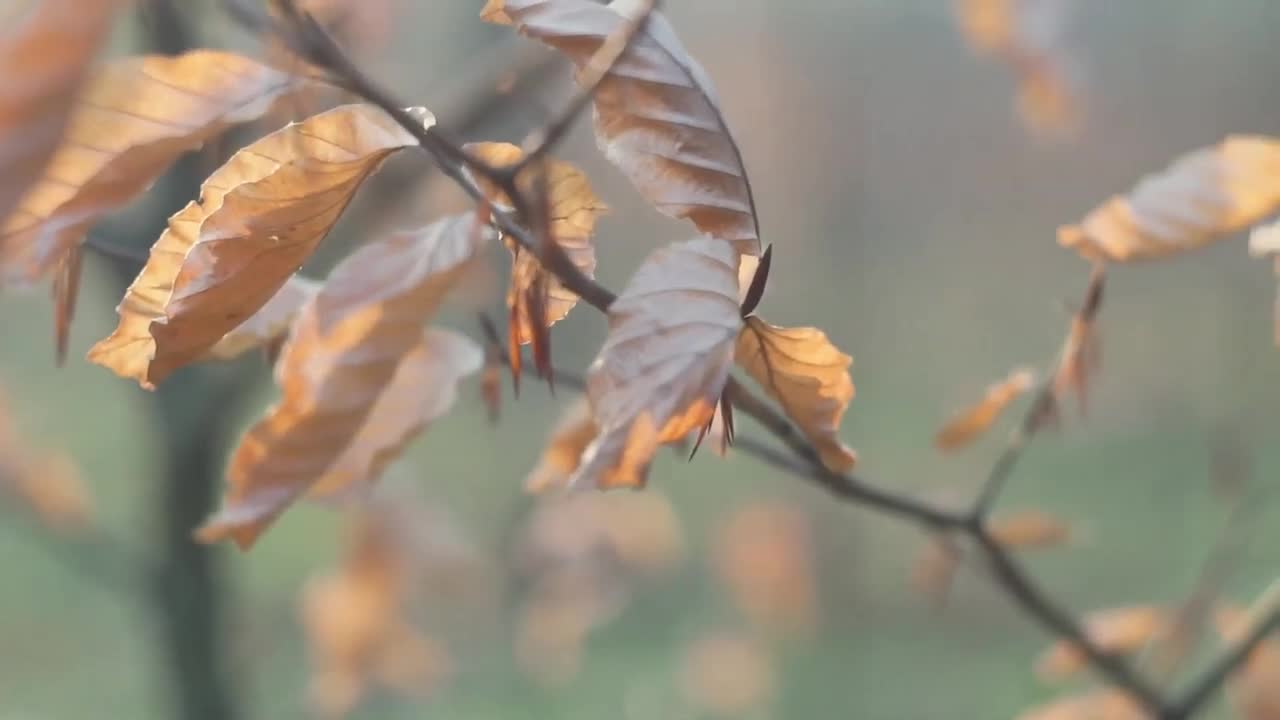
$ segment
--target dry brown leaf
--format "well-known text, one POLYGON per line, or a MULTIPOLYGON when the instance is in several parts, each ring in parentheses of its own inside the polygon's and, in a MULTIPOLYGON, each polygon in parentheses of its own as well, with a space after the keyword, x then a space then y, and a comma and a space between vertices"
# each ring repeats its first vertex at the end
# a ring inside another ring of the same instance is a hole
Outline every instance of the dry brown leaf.
POLYGON ((588 394, 600 434, 586 449, 569 485, 579 487, 644 487, 652 457, 660 444, 677 442, 709 423, 731 369, 734 340, 741 325, 737 300, 738 255, 728 242, 708 237, 668 245, 649 256, 608 311, 610 331, 587 376, 588 394))
POLYGON ((455 398, 457 380, 479 369, 483 352, 463 336, 443 330, 422 330, 454 284, 465 275, 487 235, 472 213, 442 220, 418 232, 401 233, 361 247, 337 266, 321 290, 301 312, 276 367, 277 382, 282 386, 282 399, 242 439, 231 460, 228 475, 229 487, 223 510, 201 529, 197 536, 206 543, 231 537, 245 549, 294 501, 308 491, 331 497, 366 488, 421 428, 447 410, 455 398))
MULTIPOLYGON (((115 15, 121 4, 118 0, 40 0, 0 17, 5 30, 0 39, 0 67, 5 69, 0 85, 0 169, 5 179, 0 186, 0 222, 4 221, 44 170, 61 139, 76 97, 96 55, 110 33, 115 15)), ((0 249, 7 243, 6 237, 0 234, 0 249)))
POLYGON ((65 254, 60 263, 53 282, 52 291, 55 308, 55 358, 57 366, 61 367, 64 363, 69 346, 69 337, 78 297, 83 261, 83 247, 75 247, 65 254))
POLYGON ((1070 72, 1071 62, 1061 37, 1065 23, 1064 13, 1070 0, 957 0, 954 4, 957 21, 963 36, 975 53, 997 58, 1014 72, 1018 81, 1016 108, 1025 127, 1037 135, 1047 138, 1059 138, 1073 134, 1081 124, 1080 99, 1070 72))
POLYGON ((536 493, 567 487, 570 476, 577 470, 583 451, 597 435, 597 427, 591 413, 590 404, 584 396, 571 404, 552 433, 538 463, 525 479, 524 486, 527 491, 536 493))
POLYGON ((680 680, 685 700, 699 712, 715 717, 745 717, 768 707, 777 695, 777 680, 773 660, 765 648, 749 636, 741 633, 721 630, 708 632, 695 639, 685 650, 680 680))
MULTIPOLYGON (((1147 604, 1103 610, 1091 613, 1084 618, 1083 629, 1087 636, 1101 649, 1110 653, 1125 654, 1139 651, 1168 626, 1169 614, 1165 609, 1147 604)), ((1087 661, 1074 645, 1066 641, 1060 641, 1052 646, 1039 657, 1036 663, 1036 671, 1039 676, 1052 680, 1060 680, 1072 676, 1087 666, 1087 661)))
POLYGON ((1016 550, 1041 549, 1057 547, 1069 542, 1074 536, 1072 527, 1060 518, 1038 510, 1027 510, 1000 515, 994 518, 988 524, 987 529, 991 537, 998 543, 1007 549, 1016 550))
MULTIPOLYGON (((689 54, 664 16, 654 11, 629 47, 600 84, 593 99, 596 138, 604 154, 627 175, 639 192, 663 214, 690 220, 703 233, 732 242, 740 253, 759 257, 761 249, 755 206, 742 158, 719 107, 718 97, 706 72, 689 54)), ((520 32, 558 49, 581 69, 605 40, 628 23, 630 6, 619 1, 607 6, 581 0, 490 0, 480 16, 490 22, 516 25, 520 32)))
POLYGON ((1097 329, 1097 319, 1101 306, 1105 285, 1105 273, 1102 265, 1096 265, 1091 273, 1083 304, 1072 316, 1053 380, 1053 389, 1055 404, 1068 393, 1075 393, 1080 414, 1087 414, 1090 387, 1093 376, 1101 364, 1101 344, 1097 329))
MULTIPOLYGON (((1280 282, 1280 221, 1255 229, 1250 235, 1250 253, 1257 257, 1272 256, 1275 274, 1280 282)), ((1274 336, 1276 345, 1280 348, 1280 283, 1278 283, 1274 314, 1274 336)))
POLYGON ((297 314, 318 292, 322 286, 319 282, 296 275, 289 278, 281 288, 255 313, 237 327, 225 334, 206 354, 211 358, 221 360, 233 359, 251 350, 266 346, 285 335, 297 314))
POLYGON ((715 567, 740 611, 757 626, 778 636, 813 633, 818 623, 818 602, 812 533, 805 516, 796 509, 772 503, 761 502, 746 505, 736 511, 717 533, 714 549, 715 567))
POLYGON ((1114 689, 1101 689, 1062 698, 1031 709, 1019 715, 1016 720, 1146 720, 1148 717, 1137 703, 1125 691, 1114 689))
POLYGON ((70 534, 86 529, 92 522, 93 506, 92 499, 74 462, 65 454, 36 449, 28 438, 21 435, 4 405, 0 401, 0 494, 10 495, 29 509, 46 527, 55 532, 70 534))
POLYGON ((1014 400, 1033 387, 1036 381, 1035 372, 1029 369, 1021 368, 1013 371, 1005 378, 987 388, 983 398, 977 403, 956 414, 937 432, 934 442, 936 448, 945 451, 958 450, 970 444, 984 434, 1014 400))
POLYGON ((408 611, 414 585, 412 548, 405 545, 396 525, 375 508, 355 516, 344 557, 338 568, 310 579, 302 591, 299 614, 308 641, 312 675, 308 694, 313 708, 324 717, 343 718, 354 708, 371 684, 380 684, 417 696, 426 695, 451 673, 451 661, 445 648, 420 632, 409 620, 408 611))
MULTIPOLYGON (((549 231, 552 238, 564 251, 576 267, 590 278, 594 272, 596 260, 592 237, 597 219, 608 210, 608 206, 595 195, 584 173, 571 164, 553 159, 543 163, 548 211, 549 231)), ((577 302, 578 297, 545 272, 536 258, 514 245, 509 245, 513 255, 512 273, 506 302, 512 313, 511 332, 516 333, 519 344, 527 344, 534 339, 529 310, 524 300, 525 293, 534 285, 535 278, 542 277, 545 284, 545 320, 548 327, 566 316, 577 302)), ((485 142, 468 144, 464 148, 478 158, 496 167, 506 167, 517 164, 524 155, 519 147, 507 143, 485 142)), ((499 190, 481 182, 490 202, 499 206, 509 206, 509 201, 499 190)), ((518 185, 525 194, 534 198, 535 178, 523 173, 518 185)))
MULTIPOLYGON (((325 237, 365 179, 392 153, 417 141, 376 106, 349 104, 288 126, 242 149, 203 183, 201 197, 170 218, 169 227, 151 250, 150 258, 119 306, 120 322, 113 334, 92 348, 88 359, 151 388, 178 368, 201 357, 225 335, 250 318, 277 293, 325 237)), ((428 126, 434 121, 428 112, 418 111, 428 126)))
POLYGON ((198 148, 233 125, 259 118, 280 95, 299 85, 299 81, 248 58, 224 51, 196 50, 177 57, 153 56, 130 58, 107 65, 89 79, 74 108, 65 136, 43 173, 0 229, 5 275, 12 280, 31 280, 50 273, 68 250, 80 243, 90 224, 144 192, 183 153, 198 148))
MULTIPOLYGON (((1280 716, 1280 640, 1273 635, 1259 644, 1249 656, 1242 666, 1233 673, 1228 682, 1229 696, 1232 704, 1243 720, 1273 720, 1280 716)), ((1257 613, 1242 608, 1223 604, 1215 613, 1215 624, 1224 642, 1231 644, 1241 642, 1253 628, 1252 623, 1257 621, 1257 613)))
POLYGON ((856 463, 856 453, 841 442, 838 436, 840 420, 856 392, 848 370, 853 360, 833 345, 822 331, 815 328, 787 328, 774 326, 755 316, 747 318, 737 341, 735 359, 782 407, 785 413, 816 446, 824 465, 836 472, 850 471, 856 463))
POLYGON ((1089 214, 1080 225, 1062 226, 1058 232, 1058 244, 1073 249, 1089 260, 1122 262, 1161 258, 1196 250, 1245 228, 1280 208, 1280 140, 1263 136, 1231 136, 1218 145, 1194 151, 1178 159, 1166 170, 1142 179, 1128 196, 1115 196, 1089 214))

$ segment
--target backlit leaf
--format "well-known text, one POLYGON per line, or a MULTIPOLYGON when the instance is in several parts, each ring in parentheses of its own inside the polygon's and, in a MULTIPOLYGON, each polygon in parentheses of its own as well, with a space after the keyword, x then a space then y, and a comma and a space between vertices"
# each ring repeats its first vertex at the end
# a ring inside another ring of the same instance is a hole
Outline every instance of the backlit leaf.
POLYGON ((660 444, 678 442, 707 423, 711 418, 725 384, 733 357, 733 344, 741 324, 738 308, 737 254, 729 243, 709 236, 667 246, 650 255, 609 310, 609 334, 587 377, 588 395, 601 434, 584 451, 581 463, 570 482, 571 486, 640 487, 645 484, 651 459, 660 444))
MULTIPOLYGON (((757 257, 761 252, 756 209, 741 155, 723 117, 714 88, 704 69, 691 57, 664 16, 655 11, 600 85, 593 99, 596 138, 604 154, 626 174, 640 193, 663 214, 689 220, 703 233, 732 242, 740 253, 757 257)), ((630 5, 624 1, 605 5, 585 0, 490 0, 481 17, 495 23, 514 24, 520 32, 558 49, 582 69, 602 43, 628 22, 630 5)))
POLYGON ((958 413, 939 430, 935 437, 935 446, 941 450, 950 451, 962 448, 970 444, 987 431, 1011 403, 1035 384, 1035 372, 1029 369, 1016 369, 1005 378, 988 387, 983 398, 977 403, 958 413))
POLYGON ((597 427, 591 413, 591 407, 586 398, 582 397, 571 404, 553 431, 537 464, 524 481, 524 488, 532 493, 567 487, 569 478, 577 469, 583 452, 597 435, 597 427))
MULTIPOLYGON (((542 164, 547 196, 550 235, 578 268, 589 277, 594 273, 596 260, 592 237, 596 220, 609 209, 594 193, 585 174, 569 163, 551 159, 542 164)), ((535 284, 535 278, 541 277, 546 284, 545 317, 547 327, 564 318, 577 302, 579 298, 546 273, 534 256, 515 245, 509 245, 513 255, 511 280, 506 301, 513 314, 510 331, 516 334, 519 344, 528 344, 533 338, 529 309, 524 301, 525 293, 535 284)), ((497 168, 517 164, 524 154, 517 146, 506 143, 469 143, 464 149, 497 168)), ((526 171, 518 181, 518 187, 532 198, 537 183, 526 173, 537 171, 535 166, 526 171)), ((496 189, 482 183, 490 202, 498 206, 509 206, 510 202, 496 189)))
POLYGON ((856 463, 856 453, 841 442, 838 436, 840 420, 856 392, 848 370, 853 359, 836 348, 822 331, 812 327, 788 328, 774 326, 755 316, 746 319, 736 344, 735 360, 780 404, 787 415, 816 446, 824 465, 836 472, 849 471, 856 463))
POLYGON ((1231 136, 1217 146, 1197 150, 1178 159, 1166 170, 1142 179, 1128 196, 1115 196, 1089 214, 1081 224, 1065 226, 1058 230, 1058 242, 1091 260, 1120 262, 1161 258, 1196 250, 1254 224, 1280 208, 1280 140, 1262 136, 1231 136))
MULTIPOLYGON (((1142 649, 1168 625, 1169 615, 1165 609, 1147 604, 1103 610, 1091 613, 1084 618, 1083 629, 1086 634, 1099 648, 1111 653, 1124 654, 1136 652, 1142 649)), ((1074 645, 1066 641, 1060 641, 1049 648, 1036 662, 1036 673, 1046 679, 1065 679, 1087 667, 1087 661, 1074 645)))
MULTIPOLYGON (((394 151, 416 143, 415 139, 374 106, 349 104, 288 126, 242 149, 203 183, 201 197, 170 218, 168 228, 151 250, 150 258, 118 308, 120 323, 112 334, 91 349, 89 359, 150 388, 180 367, 202 357, 226 334, 257 313, 291 277, 325 237, 365 179, 394 151)), ((420 111, 428 125, 434 121, 428 113, 420 111)))
POLYGON ((222 360, 232 359, 250 350, 266 346, 285 335, 296 316, 312 297, 319 291, 321 283, 296 275, 289 278, 283 286, 260 309, 241 324, 223 336, 208 352, 209 357, 222 360))
POLYGON ((1060 546, 1072 540, 1073 534, 1072 527, 1059 518, 1044 512, 1035 510, 1026 510, 999 515, 990 520, 987 526, 988 533, 998 543, 1007 549, 1015 550, 1042 549, 1060 546))
POLYGON ((464 337, 448 331, 423 329, 453 286, 470 268, 486 235, 472 213, 443 220, 415 233, 402 233, 363 246, 337 266, 321 290, 301 311, 275 369, 283 397, 243 438, 233 454, 228 471, 229 488, 222 511, 198 532, 205 542, 231 538, 245 549, 295 500, 309 492, 331 497, 363 490, 425 425, 446 411, 456 397, 456 381, 480 368, 482 351, 464 337))
MULTIPOLYGON (((108 35, 121 3, 117 0, 40 0, 0 16, 4 26, 0 36, 0 169, 4 179, 0 186, 0 222, 4 221, 46 167, 62 136, 76 97, 95 57, 108 35)), ((0 235, 0 248, 7 240, 0 235)))
POLYGON ((70 249, 80 243, 90 225, 143 192, 184 153, 196 149, 235 124, 259 118, 279 96, 297 86, 300 81, 245 57, 221 51, 197 50, 176 57, 150 56, 129 58, 106 65, 89 78, 73 108, 66 132, 48 165, 0 229, 0 243, 5 276, 12 280, 30 280, 47 275, 70 249))

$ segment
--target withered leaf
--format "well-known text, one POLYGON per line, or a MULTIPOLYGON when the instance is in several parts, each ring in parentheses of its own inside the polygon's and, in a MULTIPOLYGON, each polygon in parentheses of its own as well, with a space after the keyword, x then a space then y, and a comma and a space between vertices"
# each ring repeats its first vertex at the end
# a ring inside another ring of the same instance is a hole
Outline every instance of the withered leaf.
MULTIPOLYGON (((1130 653, 1139 651, 1166 628, 1170 615, 1164 608, 1148 605, 1135 605, 1092 612, 1084 618, 1083 629, 1087 636, 1100 648, 1111 653, 1130 653)), ((1075 646, 1067 641, 1059 641, 1044 652, 1036 662, 1036 673, 1045 679, 1059 680, 1072 676, 1087 666, 1087 661, 1075 646)))
POLYGON ((243 438, 233 454, 228 471, 229 488, 222 511, 199 531, 198 537, 206 543, 230 537, 245 549, 294 501, 310 491, 333 497, 369 485, 423 426, 447 410, 456 395, 455 382, 480 367, 482 351, 456 333, 422 330, 454 284, 467 273, 487 235, 471 213, 439 221, 419 232, 398 234, 363 246, 337 266, 321 290, 301 311, 275 370, 283 397, 243 438))
POLYGON ((1100 310, 1105 286, 1105 273, 1102 265, 1096 265, 1092 270, 1083 303, 1072 316, 1053 380, 1054 397, 1059 399, 1069 392, 1075 394, 1081 414, 1087 413, 1090 387, 1093 376, 1101 364, 1101 345, 1097 327, 1097 317, 1100 310))
MULTIPOLYGON (((608 210, 608 206, 595 195, 585 174, 570 163, 551 159, 524 172, 517 184, 523 192, 532 196, 535 185, 534 178, 525 173, 540 171, 545 173, 549 230, 552 239, 563 249, 574 265, 590 278, 597 264, 592 237, 597 219, 608 210)), ((513 255, 511 280, 506 301, 513 314, 510 329, 519 344, 528 344, 534 337, 529 310, 524 300, 525 294, 540 277, 545 284, 545 323, 548 327, 564 318, 577 302, 578 297, 559 283, 554 277, 548 275, 534 256, 514 245, 509 245, 513 255)), ((465 149, 478 158, 496 167, 508 167, 516 164, 524 157, 520 147, 506 143, 484 142, 465 145, 465 149)), ((499 190, 481 182, 490 202, 497 206, 509 206, 510 202, 499 190)))
POLYGON ((1148 716, 1144 713, 1139 705, 1126 692, 1116 689, 1099 689, 1059 699, 1031 709, 1019 715, 1016 720, 1147 720, 1148 716))
POLYGON ((1089 214, 1081 224, 1059 228, 1058 242, 1091 260, 1121 262, 1161 258, 1192 251, 1237 232, 1280 209, 1280 140, 1263 136, 1231 136, 1218 145, 1194 151, 1175 161, 1166 171, 1143 178, 1128 196, 1115 196, 1089 214))
POLYGON ((934 442, 937 448, 944 451, 952 451, 965 447, 984 434, 1014 400, 1034 386, 1036 378, 1033 370, 1022 368, 1013 371, 1004 379, 988 387, 982 400, 953 416, 936 434, 934 442))
MULTIPOLYGON (((98 51, 108 36, 121 3, 117 0, 42 0, 2 16, 6 33, 0 40, 0 68, 4 68, 4 78, 0 83, 0 167, 5 179, 0 185, 0 222, 4 221, 49 162, 65 129, 76 96, 98 51)), ((7 240, 0 235, 0 248, 7 240)))
POLYGON ((524 480, 524 486, 527 491, 536 493, 567 486, 569 478, 577 469, 583 452, 597 435, 597 427, 591 412, 590 404, 584 396, 573 402, 567 409, 552 433, 537 464, 524 480))
MULTIPOLYGON (((349 104, 288 126, 239 151, 203 183, 201 197, 170 218, 168 228, 153 247, 149 259, 118 308, 121 320, 113 333, 92 348, 88 359, 150 388, 178 368, 201 357, 224 336, 252 316, 276 294, 325 237, 365 179, 394 151, 417 143, 415 139, 376 106, 349 104)), ((427 125, 434 121, 428 112, 419 110, 427 125)))
MULTIPOLYGON (((724 119, 713 85, 703 68, 689 55, 666 18, 653 11, 630 45, 598 87, 593 99, 596 138, 604 154, 627 175, 639 192, 663 214, 689 220, 703 233, 731 242, 743 255, 760 256, 761 248, 755 204, 739 150, 724 119)), ((556 48, 582 69, 602 43, 629 22, 629 5, 620 1, 607 5, 582 0, 490 0, 481 14, 486 21, 517 26, 520 32, 556 48)))
POLYGON ((737 269, 739 256, 728 242, 714 238, 704 237, 667 246, 650 255, 609 310, 609 333, 587 376, 588 396, 601 434, 583 452, 581 464, 569 482, 571 486, 643 487, 652 458, 660 444, 677 442, 706 424, 712 416, 728 376, 733 355, 733 344, 741 324, 738 309, 737 269))
POLYGON ((158 56, 133 57, 108 64, 89 78, 75 104, 64 137, 44 171, 0 229, 0 244, 5 275, 9 280, 32 280, 50 273, 67 251, 81 242, 88 226, 145 191, 181 154, 197 148, 235 124, 259 118, 280 95, 297 86, 300 81, 246 57, 221 51, 197 50, 176 57, 158 56))
POLYGON ((78 297, 83 261, 83 247, 74 247, 60 261, 54 280, 52 291, 55 307, 55 355, 57 366, 63 366, 69 346, 69 337, 78 297))
MULTIPOLYGON (((1228 680, 1229 697, 1232 705, 1244 720, 1270 720, 1280 716, 1280 641, 1273 635, 1262 641, 1228 680)), ((1242 642, 1254 628, 1253 623, 1259 621, 1260 615, 1255 608, 1250 610, 1225 604, 1216 610, 1214 619, 1217 630, 1224 642, 1231 644, 1242 642)), ((1265 593, 1260 604, 1265 606, 1269 600, 1265 593)))
POLYGON ((812 327, 788 328, 774 326, 755 316, 746 319, 736 344, 735 360, 780 404, 787 415, 816 446, 824 465, 836 472, 846 472, 856 465, 856 453, 841 442, 838 435, 841 418, 854 396, 855 389, 849 373, 852 358, 836 348, 822 331, 812 327))
POLYGON ((998 543, 1007 549, 1017 550, 1044 549, 1060 546, 1070 541, 1073 536, 1072 527, 1060 518, 1045 512, 1036 510, 1025 510, 996 516, 987 525, 988 534, 998 543))
POLYGON ((229 360, 253 349, 266 346, 285 335, 296 316, 321 288, 320 282, 294 275, 255 313, 238 326, 227 333, 209 349, 208 356, 214 359, 229 360))

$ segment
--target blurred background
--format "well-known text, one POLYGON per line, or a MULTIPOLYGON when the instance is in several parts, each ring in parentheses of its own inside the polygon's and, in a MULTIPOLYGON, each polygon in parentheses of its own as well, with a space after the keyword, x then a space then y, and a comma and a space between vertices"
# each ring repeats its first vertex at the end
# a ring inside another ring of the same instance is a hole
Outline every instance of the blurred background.
MULTIPOLYGON (((263 358, 184 370, 151 394, 79 358, 115 325, 114 307, 138 264, 90 254, 67 367, 52 364, 52 307, 43 293, 0 301, 0 382, 9 419, 32 446, 71 457, 91 497, 61 525, 42 523, 19 492, 0 495, 0 718, 509 718, 1006 718, 1089 682, 1049 683, 1035 674, 1035 658, 1052 640, 971 568, 962 571, 944 609, 910 585, 925 539, 916 528, 843 503, 740 454, 660 457, 646 493, 570 499, 530 496, 521 486, 570 394, 528 383, 491 426, 474 379, 451 414, 434 425, 382 479, 382 501, 361 517, 311 505, 292 508, 250 553, 191 545, 188 536, 220 495, 222 464, 237 436, 276 396, 263 358)), ((1240 132, 1280 135, 1280 5, 1270 0, 1025 0, 1031 25, 1017 31, 1052 69, 1048 81, 988 46, 948 0, 670 0, 663 9, 713 79, 753 181, 765 241, 775 244, 771 281, 759 312, 776 324, 821 326, 853 358, 857 396, 843 423, 866 479, 943 502, 969 499, 999 450, 1003 429, 963 453, 942 456, 931 445, 936 427, 1013 367, 1050 361, 1066 328, 1065 302, 1081 296, 1089 266, 1055 244, 1055 230, 1183 153, 1240 132)), ((1280 515, 1266 487, 1280 470, 1280 356, 1273 344, 1274 273, 1235 239, 1185 258, 1112 270, 1100 325, 1105 350, 1089 413, 1038 439, 1001 500, 1001 510, 1042 509, 1071 523, 1072 541, 1022 558, 1057 598, 1079 612, 1142 603, 1177 604, 1193 590, 1215 543, 1239 515, 1214 493, 1214 469, 1232 463, 1247 480, 1251 518, 1220 594, 1247 603, 1280 569, 1280 515)), ((479 1, 329 0, 315 4, 369 68, 408 101, 430 107, 460 138, 518 141, 568 95, 567 65, 532 42, 478 20, 479 1)), ((599 279, 616 290, 652 248, 691 235, 689 226, 657 216, 598 154, 584 120, 558 155, 582 166, 613 211, 598 226, 599 279)), ((418 156, 387 165, 306 270, 316 277, 370 235, 467 206, 418 156)), ((144 3, 123 18, 111 55, 213 46, 269 53, 204 0, 144 3)), ((145 249, 209 168, 195 158, 101 230, 119 246, 145 249)), ((585 368, 604 338, 603 318, 581 308, 553 330, 557 366, 585 368)), ((445 313, 443 323, 477 336, 476 308, 501 309, 505 256, 445 313)))

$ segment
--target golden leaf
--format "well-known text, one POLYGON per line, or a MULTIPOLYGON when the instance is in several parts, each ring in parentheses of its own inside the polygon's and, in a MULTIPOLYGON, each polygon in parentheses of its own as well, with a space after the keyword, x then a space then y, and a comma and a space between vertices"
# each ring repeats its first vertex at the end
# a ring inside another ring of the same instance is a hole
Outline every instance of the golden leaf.
MULTIPOLYGON (((1159 607, 1147 605, 1139 605, 1104 610, 1091 613, 1084 618, 1083 631, 1100 649, 1114 654, 1131 653, 1140 650, 1166 628, 1169 618, 1167 611, 1159 607)), ((1036 662, 1036 673, 1044 678, 1058 680, 1070 677, 1086 667, 1087 662, 1074 645, 1067 641, 1059 641, 1044 652, 1036 662)))
POLYGON ((577 470, 582 453, 597 435, 597 427, 591 413, 590 403, 583 396, 571 404, 552 433, 538 463, 525 479, 524 486, 527 491, 536 493, 566 487, 570 476, 577 470))
POLYGON ((760 712, 773 702, 777 693, 777 680, 773 660, 763 646, 748 635, 726 631, 711 631, 700 636, 686 648, 682 665, 681 685, 685 698, 696 711, 714 717, 747 717, 760 712))
POLYGON ((980 401, 956 414, 936 434, 934 442, 937 448, 944 451, 957 450, 970 444, 987 431, 1013 401, 1035 385, 1035 371, 1028 369, 1015 369, 1006 378, 989 386, 980 401))
MULTIPOLYGON (((576 267, 589 277, 593 276, 596 260, 592 238, 596 220, 609 209, 594 193, 585 174, 569 163, 551 159, 544 166, 548 215, 550 236, 565 252, 576 267)), ((526 294, 540 276, 545 283, 545 323, 547 327, 564 318, 577 302, 578 297, 546 273, 536 258, 517 246, 512 245, 513 263, 507 303, 512 312, 511 332, 516 333, 519 344, 527 344, 534 338, 529 309, 524 300, 526 294)), ((496 167, 506 167, 517 164, 523 156, 521 149, 508 143, 470 143, 464 147, 478 158, 496 167)), ((490 202, 499 206, 508 206, 510 201, 495 188, 481 181, 490 202)), ((534 177, 521 173, 519 188, 529 197, 536 197, 534 177)))
MULTIPOLYGON (((669 22, 655 11, 599 86, 594 96, 596 138, 605 155, 616 164, 650 203, 667 216, 688 219, 703 233, 732 242, 740 253, 756 257, 762 252, 755 206, 740 152, 725 121, 711 80, 680 42, 669 22)), ((630 21, 622 3, 607 5, 570 0, 490 0, 480 16, 490 22, 516 25, 522 33, 556 48, 582 69, 602 43, 630 21)))
POLYGON ((853 360, 833 345, 822 331, 815 328, 786 328, 774 326, 755 316, 747 318, 737 341, 735 360, 780 404, 787 415, 816 446, 824 465, 836 472, 850 471, 856 463, 856 453, 841 442, 838 436, 840 420, 856 392, 848 370, 853 360))
POLYGON ((811 633, 818 623, 818 595, 815 578, 813 538, 805 516, 795 509, 777 504, 758 502, 740 507, 718 531, 715 544, 715 566, 731 597, 743 614, 756 625, 779 636, 811 633))
POLYGON ((1112 689, 1102 689, 1065 697, 1031 709, 1019 715, 1016 720, 1146 720, 1148 716, 1142 710, 1135 700, 1122 690, 1112 689))
POLYGON ((1070 541, 1074 535, 1071 526, 1059 518, 1044 512, 1035 510, 1027 510, 997 516, 989 522, 987 529, 991 537, 998 543, 1008 549, 1024 550, 1029 549, 1045 549, 1059 546, 1070 541))
POLYGON ((414 588, 412 547, 406 547, 396 526, 377 508, 356 515, 350 530, 345 555, 338 567, 310 579, 303 589, 298 612, 307 638, 312 675, 308 692, 311 705, 325 717, 343 717, 354 708, 371 684, 378 683, 419 697, 440 684, 451 672, 452 664, 445 648, 420 632, 409 620, 409 604, 414 588))
MULTIPOLYGON (((64 132, 77 94, 97 53, 109 34, 120 3, 116 0, 43 0, 1 17, 6 33, 0 40, 0 68, 4 68, 4 79, 0 83, 0 164, 5 180, 0 186, 0 222, 5 221, 31 185, 43 172, 64 132)), ((4 235, 0 235, 0 249, 8 242, 4 235)))
POLYGON ((296 275, 289 278, 281 288, 255 313, 238 326, 227 333, 210 348, 207 354, 210 358, 222 360, 233 359, 250 350, 268 345, 284 335, 301 309, 320 291, 321 283, 296 275))
POLYGON ((1280 208, 1280 140, 1262 136, 1231 136, 1215 147, 1199 149, 1178 159, 1166 171, 1143 178, 1127 197, 1115 196, 1089 214, 1080 225, 1063 226, 1058 232, 1058 243, 1091 260, 1122 262, 1161 258, 1192 251, 1224 238, 1260 220, 1280 208))
MULTIPOLYGON (((92 348, 88 359, 150 388, 181 366, 200 358, 226 334, 251 317, 277 293, 330 230, 362 183, 393 152, 417 142, 380 110, 370 105, 347 105, 288 126, 239 151, 203 183, 201 197, 170 218, 169 227, 151 250, 150 258, 117 309, 121 320, 113 333, 92 348)), ((428 113, 420 111, 428 125, 434 121, 428 113)))
POLYGON ((337 266, 321 290, 301 312, 275 369, 283 397, 243 438, 233 454, 228 471, 229 490, 222 510, 197 533, 203 542, 232 538, 245 550, 295 500, 310 491, 330 497, 358 490, 375 481, 384 467, 423 426, 445 412, 456 396, 455 382, 479 368, 483 353, 473 343, 449 331, 422 330, 452 287, 469 270, 486 235, 472 213, 442 220, 417 233, 402 233, 361 247, 337 266))
MULTIPOLYGON (((1244 720, 1272 720, 1280 716, 1280 642, 1273 635, 1261 642, 1228 680, 1229 697, 1232 705, 1244 720)), ((1215 613, 1215 625, 1223 641, 1230 644, 1241 642, 1247 637, 1262 614, 1253 609, 1248 610, 1224 604, 1215 613)), ((1263 607, 1275 600, 1265 594, 1259 604, 1263 607)))
POLYGON ((107 65, 89 79, 73 109, 66 133, 45 170, 0 229, 0 245, 5 273, 11 280, 32 280, 45 275, 55 267, 67 251, 79 244, 90 225, 145 191, 181 155, 200 146, 233 125, 259 118, 281 94, 295 87, 300 81, 248 58, 225 52, 198 49, 177 57, 151 56, 130 58, 107 65))
POLYGON ((737 254, 729 243, 709 236, 668 246, 650 254, 609 310, 609 333, 587 376, 588 394, 600 434, 586 449, 569 485, 607 488, 644 486, 652 457, 660 444, 677 442, 709 422, 719 399, 732 363, 733 343, 741 324, 737 300, 737 254))

